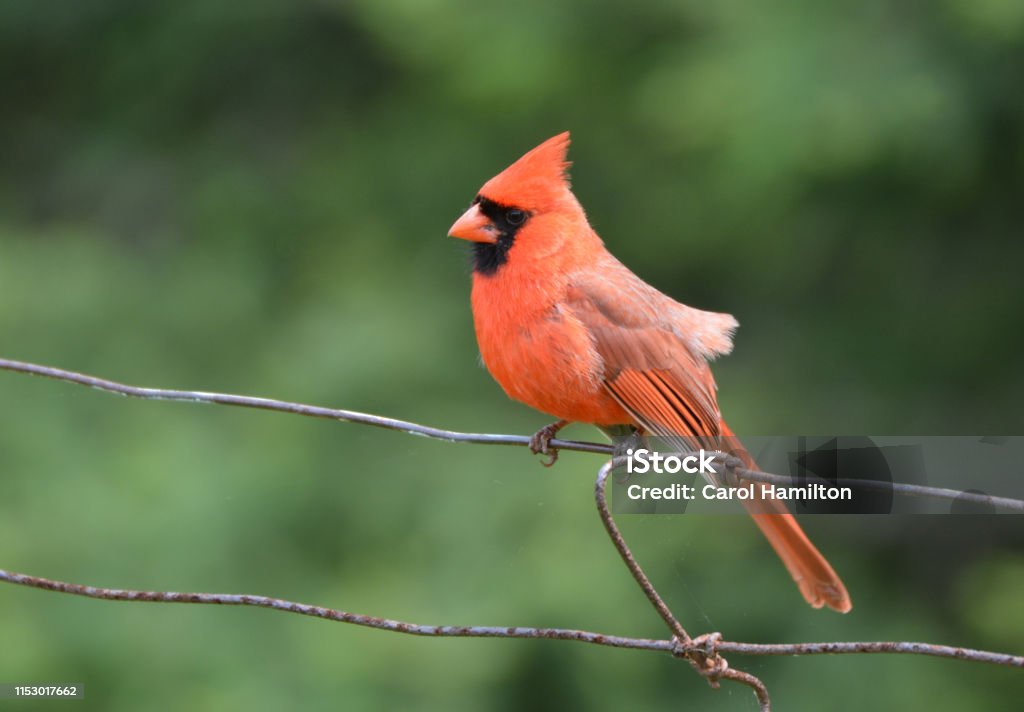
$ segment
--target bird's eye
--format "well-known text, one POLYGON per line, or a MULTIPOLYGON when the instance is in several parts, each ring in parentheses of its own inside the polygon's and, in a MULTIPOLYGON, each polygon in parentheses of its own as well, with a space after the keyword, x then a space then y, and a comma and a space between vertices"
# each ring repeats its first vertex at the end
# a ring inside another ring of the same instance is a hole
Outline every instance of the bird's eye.
POLYGON ((511 225, 516 226, 522 224, 526 218, 526 213, 522 210, 513 208, 506 211, 505 216, 506 221, 511 225))

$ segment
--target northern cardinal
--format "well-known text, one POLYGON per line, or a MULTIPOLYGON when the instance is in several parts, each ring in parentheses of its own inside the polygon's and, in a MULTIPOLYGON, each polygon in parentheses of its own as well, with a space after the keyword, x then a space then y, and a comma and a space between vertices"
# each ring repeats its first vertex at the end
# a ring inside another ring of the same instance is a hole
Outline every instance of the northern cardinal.
MULTIPOLYGON (((556 457, 547 444, 569 422, 592 423, 611 433, 628 428, 635 433, 666 437, 732 436, 716 405, 716 386, 707 362, 731 351, 736 321, 731 315, 704 311, 678 303, 641 280, 606 249, 570 188, 567 174, 569 135, 567 131, 542 143, 484 184, 466 212, 450 227, 449 236, 473 241, 472 309, 479 349, 486 368, 510 397, 559 419, 533 436, 532 449, 556 457)), ((807 602, 816 609, 824 605, 844 613, 853 606, 842 581, 782 504, 775 499, 758 502, 752 516, 789 571, 807 602)), ((750 468, 757 468, 749 454, 737 445, 733 452, 750 468)))

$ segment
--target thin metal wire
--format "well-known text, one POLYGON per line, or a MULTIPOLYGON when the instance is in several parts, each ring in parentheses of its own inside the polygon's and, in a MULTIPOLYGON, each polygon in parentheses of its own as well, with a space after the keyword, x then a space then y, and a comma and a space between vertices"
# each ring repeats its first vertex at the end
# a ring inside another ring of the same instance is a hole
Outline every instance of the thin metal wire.
MULTIPOLYGON (((571 629, 521 627, 428 625, 383 618, 265 596, 244 594, 173 592, 104 588, 60 581, 0 569, 0 581, 22 586, 102 600, 242 606, 257 607, 411 635, 441 637, 540 638, 574 641, 611 647, 651 650, 677 654, 695 651, 709 652, 706 640, 718 634, 694 638, 686 645, 678 641, 625 637, 571 629)), ((827 642, 760 644, 715 640, 711 645, 719 651, 754 656, 867 654, 914 654, 965 660, 1024 669, 1024 656, 916 642, 827 642)))
MULTIPOLYGON (((63 369, 7 359, 0 359, 0 370, 39 376, 84 386, 119 395, 143 399, 208 403, 273 411, 367 425, 448 442, 513 446, 529 446, 530 438, 526 436, 459 432, 350 410, 329 408, 279 400, 213 392, 139 387, 63 369)), ((1024 500, 920 485, 862 480, 843 480, 842 485, 860 488, 881 490, 907 496, 927 497, 986 505, 1024 514, 1024 500)), ((610 455, 614 454, 614 447, 608 444, 552 439, 549 446, 554 449, 610 455)), ((735 471, 744 478, 765 482, 789 484, 797 480, 789 476, 752 470, 736 466, 735 471)))

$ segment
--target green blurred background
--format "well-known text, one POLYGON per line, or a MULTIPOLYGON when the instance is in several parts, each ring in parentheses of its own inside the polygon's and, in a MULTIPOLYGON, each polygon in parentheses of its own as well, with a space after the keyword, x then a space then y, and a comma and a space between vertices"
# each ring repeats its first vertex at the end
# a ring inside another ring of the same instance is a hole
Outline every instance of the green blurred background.
MULTIPOLYGON (((445 0, 258 0, 248 3, 6 0, 0 13, 0 354, 146 385, 237 392, 368 411, 455 429, 529 434, 547 419, 507 399, 478 364, 469 310, 466 248, 444 234, 484 181, 542 139, 572 129, 575 190, 612 251, 648 281, 691 305, 735 314, 741 323, 735 353, 716 366, 723 410, 738 433, 1020 434, 1024 185, 1024 4, 1011 0, 836 4, 805 2, 486 3, 445 0)), ((0 373, 0 567, 112 587, 262 593, 416 622, 577 627, 627 635, 665 634, 606 539, 590 498, 597 457, 569 453, 549 472, 524 450, 452 445, 356 426, 189 404, 129 401, 76 387, 0 373)), ((666 656, 546 641, 419 639, 255 610, 96 602, 3 585, 0 589, 0 682, 85 682, 88 708, 109 710, 262 708, 347 709, 754 709, 748 689, 729 685, 714 693, 685 665, 666 656)), ((848 617, 808 609, 755 527, 740 517, 628 517, 621 523, 638 556, 689 630, 749 641, 911 639, 1024 652, 1024 526, 1011 517, 809 518, 805 525, 847 581, 856 605, 848 617)), ((733 659, 768 682, 780 709, 1013 709, 1024 692, 1021 672, 942 660, 906 658, 733 659)), ((567 437, 596 438, 597 432, 578 425, 567 437)))

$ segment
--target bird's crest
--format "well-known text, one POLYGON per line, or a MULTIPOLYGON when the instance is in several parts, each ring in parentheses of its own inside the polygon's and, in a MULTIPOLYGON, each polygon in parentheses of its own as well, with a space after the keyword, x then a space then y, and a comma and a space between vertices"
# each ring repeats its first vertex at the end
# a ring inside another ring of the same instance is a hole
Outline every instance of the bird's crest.
POLYGON ((570 192, 568 173, 570 162, 566 160, 571 135, 566 131, 547 140, 525 154, 503 171, 488 181, 480 190, 481 195, 499 204, 520 207, 527 210, 549 210, 570 192))

